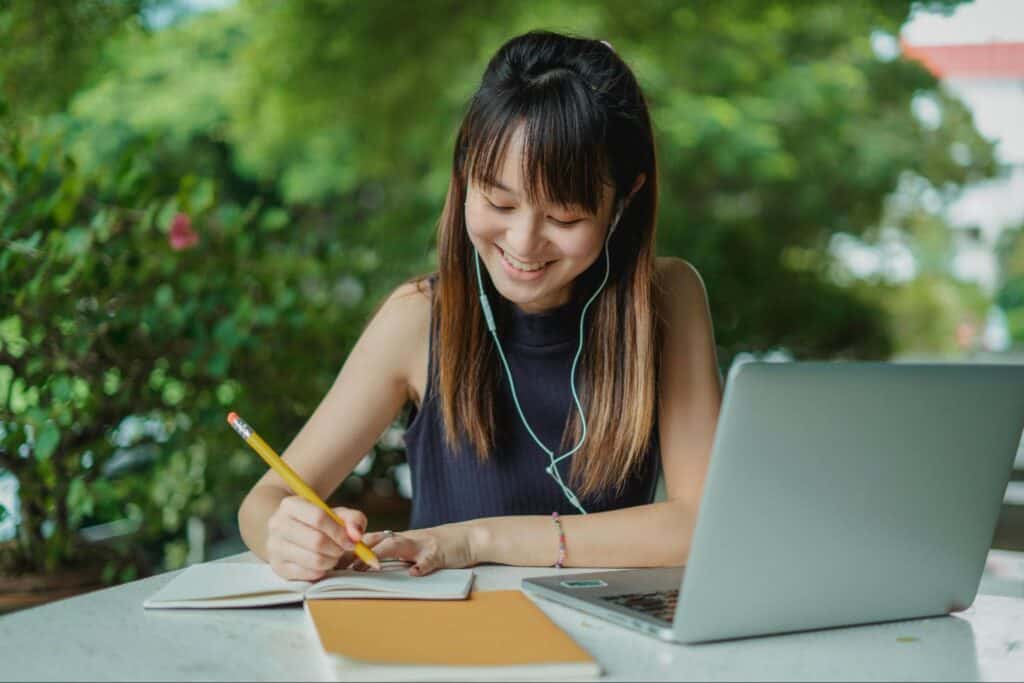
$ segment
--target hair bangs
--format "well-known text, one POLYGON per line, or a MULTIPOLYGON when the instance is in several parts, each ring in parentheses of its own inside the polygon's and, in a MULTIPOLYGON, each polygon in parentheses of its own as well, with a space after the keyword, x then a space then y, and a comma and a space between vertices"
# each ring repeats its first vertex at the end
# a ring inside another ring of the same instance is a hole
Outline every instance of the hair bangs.
POLYGON ((523 132, 521 170, 526 196, 531 203, 545 203, 582 209, 591 214, 598 214, 607 187, 614 188, 604 144, 605 122, 583 87, 566 70, 565 74, 549 73, 498 106, 479 111, 468 131, 466 169, 467 177, 480 186, 490 189, 501 185, 501 171, 512 135, 521 127, 523 132))

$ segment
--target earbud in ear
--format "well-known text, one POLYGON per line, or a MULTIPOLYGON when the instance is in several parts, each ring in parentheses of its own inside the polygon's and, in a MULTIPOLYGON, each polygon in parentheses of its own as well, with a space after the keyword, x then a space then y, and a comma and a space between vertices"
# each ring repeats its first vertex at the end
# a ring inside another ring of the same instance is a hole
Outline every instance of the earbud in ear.
POLYGON ((617 226, 625 207, 625 201, 620 201, 617 206, 616 212, 614 217, 610 225, 609 232, 609 236, 614 232, 617 226))

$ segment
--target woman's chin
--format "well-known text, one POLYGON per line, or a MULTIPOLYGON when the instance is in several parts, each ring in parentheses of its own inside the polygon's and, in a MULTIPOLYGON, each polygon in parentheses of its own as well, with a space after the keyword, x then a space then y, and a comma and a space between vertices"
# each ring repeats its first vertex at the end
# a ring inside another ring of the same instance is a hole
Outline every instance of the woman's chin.
POLYGON ((530 283, 524 284, 502 282, 501 284, 497 284, 496 288, 503 298, 513 304, 526 313, 538 313, 558 307, 567 300, 568 294, 561 296, 555 295, 546 287, 533 287, 530 283))

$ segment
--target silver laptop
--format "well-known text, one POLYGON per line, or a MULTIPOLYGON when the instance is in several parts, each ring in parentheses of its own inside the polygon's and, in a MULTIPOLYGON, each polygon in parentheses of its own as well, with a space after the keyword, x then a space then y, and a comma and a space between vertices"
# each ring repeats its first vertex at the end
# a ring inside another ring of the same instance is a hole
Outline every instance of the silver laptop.
POLYGON ((966 609, 975 597, 1024 425, 1024 365, 839 363, 749 363, 734 365, 729 376, 687 567, 557 575, 523 580, 523 590, 671 641, 689 643, 939 615, 966 609))

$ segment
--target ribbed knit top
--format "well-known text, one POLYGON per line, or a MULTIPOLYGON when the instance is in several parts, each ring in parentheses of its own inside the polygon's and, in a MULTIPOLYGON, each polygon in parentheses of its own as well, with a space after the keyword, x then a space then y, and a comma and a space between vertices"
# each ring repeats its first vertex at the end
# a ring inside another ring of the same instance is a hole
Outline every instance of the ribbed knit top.
MULTIPOLYGON (((553 478, 545 472, 549 458, 533 441, 517 414, 504 372, 499 387, 495 448, 488 461, 483 464, 466 444, 453 451, 445 444, 442 415, 435 386, 434 350, 437 328, 432 323, 427 384, 419 411, 414 407, 409 417, 405 437, 413 494, 410 528, 421 528, 482 517, 535 514, 576 514, 553 478)), ((499 296, 505 315, 499 316, 498 332, 514 381, 520 405, 537 438, 558 455, 561 438, 570 410, 576 411, 569 385, 572 362, 578 346, 579 318, 587 297, 576 296, 558 309, 530 315, 499 296)), ((643 465, 617 496, 609 493, 579 498, 588 513, 634 506, 652 502, 659 466, 658 428, 656 423, 643 465)), ((570 485, 571 456, 558 464, 564 482, 570 485)), ((435 290, 436 275, 431 280, 431 293, 435 290)), ((576 372, 579 381, 583 357, 576 372)))

